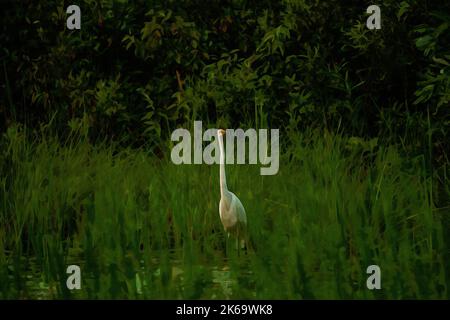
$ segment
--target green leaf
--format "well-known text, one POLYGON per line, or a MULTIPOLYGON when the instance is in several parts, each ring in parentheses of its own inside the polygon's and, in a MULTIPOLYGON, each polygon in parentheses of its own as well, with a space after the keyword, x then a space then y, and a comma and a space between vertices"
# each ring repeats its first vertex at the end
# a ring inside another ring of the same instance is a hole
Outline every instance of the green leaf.
POLYGON ((409 3, 405 2, 407 1, 402 1, 400 5, 400 6, 399 10, 397 14, 397 18, 399 19, 408 11, 410 7, 409 3))

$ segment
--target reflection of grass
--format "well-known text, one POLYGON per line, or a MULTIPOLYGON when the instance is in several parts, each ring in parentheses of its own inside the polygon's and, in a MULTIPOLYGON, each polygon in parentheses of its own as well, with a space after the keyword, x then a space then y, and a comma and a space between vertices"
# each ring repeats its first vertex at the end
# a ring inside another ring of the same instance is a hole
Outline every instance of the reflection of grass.
POLYGON ((1 166, 3 171, 0 183, 0 243, 4 249, 0 253, 0 298, 186 298, 191 299, 206 298, 447 298, 449 260, 445 261, 447 229, 440 221, 446 210, 437 210, 430 204, 431 180, 424 173, 422 158, 404 160, 393 147, 357 152, 345 138, 317 138, 307 145, 299 144, 288 157, 281 159, 280 172, 275 176, 259 176, 259 166, 227 166, 229 188, 239 196, 247 210, 251 243, 247 255, 239 257, 226 242, 218 214, 218 166, 176 166, 168 162, 157 161, 142 151, 124 150, 115 154, 111 148, 92 146, 86 143, 75 143, 62 147, 48 139, 36 144, 27 143, 18 133, 10 132, 1 166), (70 293, 65 287, 66 267, 70 264, 79 264, 82 270, 82 290, 70 293), (382 291, 366 290, 366 267, 372 264, 380 265, 382 272, 382 291))

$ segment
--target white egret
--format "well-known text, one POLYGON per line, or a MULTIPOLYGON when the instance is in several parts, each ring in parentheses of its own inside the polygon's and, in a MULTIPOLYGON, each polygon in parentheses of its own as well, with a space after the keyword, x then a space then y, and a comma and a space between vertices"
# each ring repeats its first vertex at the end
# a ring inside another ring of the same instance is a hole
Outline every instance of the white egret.
POLYGON ((217 133, 220 155, 220 186, 221 198, 219 204, 219 210, 220 218, 225 230, 228 234, 228 238, 232 234, 236 237, 238 246, 239 240, 241 240, 241 247, 245 246, 245 236, 247 221, 246 212, 239 198, 233 193, 229 191, 226 183, 225 162, 225 155, 223 141, 223 137, 225 134, 225 130, 219 129, 217 133))

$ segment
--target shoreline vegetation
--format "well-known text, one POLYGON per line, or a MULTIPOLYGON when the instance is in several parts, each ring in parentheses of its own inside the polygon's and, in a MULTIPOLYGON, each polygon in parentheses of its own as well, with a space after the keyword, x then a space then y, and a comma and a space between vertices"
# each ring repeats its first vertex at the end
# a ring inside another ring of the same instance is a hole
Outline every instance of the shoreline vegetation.
POLYGON ((426 167, 425 156, 404 157, 396 146, 382 146, 360 140, 327 133, 298 135, 298 144, 281 152, 280 172, 273 176, 261 176, 257 165, 227 165, 228 182, 239 195, 246 207, 249 223, 250 250, 240 258, 227 243, 218 214, 219 186, 217 165, 175 165, 168 159, 158 159, 142 149, 118 148, 106 143, 94 145, 77 133, 65 144, 49 136, 31 142, 20 128, 10 128, 1 141, 5 151, 0 162, 3 173, 0 182, 0 243, 4 249, 0 254, 0 295, 1 299, 20 298, 90 298, 278 299, 431 299, 448 299, 449 272, 448 247, 448 210, 434 205, 435 184, 426 167), (68 291, 66 285, 68 264, 78 264, 82 271, 82 290, 68 291), (366 289, 366 267, 374 264, 380 266, 382 290, 366 289))
POLYGON ((93 299, 241 299, 450 299, 450 1, 386 0, 377 7, 377 23, 357 1, 285 0, 208 0, 174 1, 78 0, 80 29, 67 29, 67 2, 58 0, 36 1, 1 0, 0 9, 0 299, 82 298, 93 299), (227 184, 239 197, 247 214, 249 239, 248 254, 239 256, 229 245, 219 218, 219 165, 174 165, 170 151, 189 150, 189 138, 175 143, 170 134, 183 127, 189 130, 194 163, 209 159, 196 152, 194 126, 200 120, 204 129, 278 130, 261 157, 226 166, 227 184), (81 289, 67 290, 68 265, 80 266, 81 289), (381 290, 368 290, 368 266, 380 266, 381 290), (261 164, 279 148, 270 166, 261 164), (260 175, 271 168, 274 175, 260 175))

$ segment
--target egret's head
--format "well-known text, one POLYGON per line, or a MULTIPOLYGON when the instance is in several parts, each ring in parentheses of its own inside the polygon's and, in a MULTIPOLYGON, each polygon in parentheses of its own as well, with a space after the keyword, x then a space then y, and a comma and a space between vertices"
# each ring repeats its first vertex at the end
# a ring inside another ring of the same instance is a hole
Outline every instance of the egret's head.
POLYGON ((226 132, 225 130, 221 129, 219 129, 218 132, 218 136, 224 136, 226 132))

